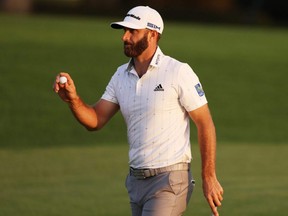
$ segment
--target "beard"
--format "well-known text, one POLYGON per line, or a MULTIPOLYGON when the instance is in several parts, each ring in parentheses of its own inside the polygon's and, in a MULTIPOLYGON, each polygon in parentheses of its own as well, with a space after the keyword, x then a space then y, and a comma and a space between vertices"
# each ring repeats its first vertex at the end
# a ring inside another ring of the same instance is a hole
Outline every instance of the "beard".
POLYGON ((147 49, 148 45, 147 34, 145 34, 142 39, 141 39, 137 42, 136 43, 124 42, 124 52, 127 57, 137 57, 139 56, 147 49))

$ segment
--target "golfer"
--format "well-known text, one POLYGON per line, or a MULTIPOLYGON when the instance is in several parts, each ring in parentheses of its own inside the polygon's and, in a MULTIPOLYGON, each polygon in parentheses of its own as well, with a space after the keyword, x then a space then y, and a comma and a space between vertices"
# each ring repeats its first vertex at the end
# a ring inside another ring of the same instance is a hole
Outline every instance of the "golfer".
POLYGON ((119 67, 109 82, 101 99, 94 106, 86 105, 77 93, 73 80, 69 74, 63 72, 57 75, 54 85, 54 91, 68 104, 76 119, 89 130, 94 131, 100 129, 120 110, 126 122, 129 147, 129 173, 126 180, 126 187, 129 194, 132 214, 134 216, 178 216, 184 213, 193 190, 194 182, 190 169, 191 155, 189 122, 191 118, 197 128, 202 161, 202 175, 204 195, 208 202, 214 215, 218 215, 217 208, 223 199, 223 190, 217 179, 215 169, 216 147, 216 138, 215 129, 204 92, 198 78, 189 65, 163 54, 158 44, 164 28, 163 20, 157 11, 147 6, 138 6, 130 10, 126 15, 123 21, 111 23, 111 27, 115 29, 122 29, 124 32, 122 37, 125 55, 130 58, 129 62, 119 67), (59 80, 62 75, 69 80, 62 85, 59 80))

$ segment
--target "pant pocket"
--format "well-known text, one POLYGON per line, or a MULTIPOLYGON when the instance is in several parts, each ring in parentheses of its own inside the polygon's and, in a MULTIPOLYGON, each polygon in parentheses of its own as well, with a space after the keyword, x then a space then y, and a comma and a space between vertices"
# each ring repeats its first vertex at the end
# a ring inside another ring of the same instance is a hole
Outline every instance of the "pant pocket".
POLYGON ((187 171, 174 171, 169 174, 169 184, 171 189, 175 195, 177 195, 179 194, 188 187, 190 182, 189 179, 189 175, 187 171))

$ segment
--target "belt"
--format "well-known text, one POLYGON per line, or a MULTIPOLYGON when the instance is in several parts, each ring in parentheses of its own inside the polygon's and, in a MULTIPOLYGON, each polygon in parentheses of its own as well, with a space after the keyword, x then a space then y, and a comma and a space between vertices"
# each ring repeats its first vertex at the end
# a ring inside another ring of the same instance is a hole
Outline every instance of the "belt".
POLYGON ((155 176, 162 173, 174 171, 188 171, 190 168, 190 163, 180 163, 172 165, 165 167, 152 169, 146 168, 148 169, 136 169, 132 167, 130 167, 130 175, 135 177, 140 180, 155 176))

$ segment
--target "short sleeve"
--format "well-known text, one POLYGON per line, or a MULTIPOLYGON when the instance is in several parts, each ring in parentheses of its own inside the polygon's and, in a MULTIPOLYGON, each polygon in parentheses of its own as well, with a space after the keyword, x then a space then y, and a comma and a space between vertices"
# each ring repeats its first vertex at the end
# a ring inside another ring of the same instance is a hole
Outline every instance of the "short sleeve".
POLYGON ((192 111, 208 103, 203 89, 198 77, 197 76, 192 69, 188 64, 184 64, 179 68, 178 79, 178 89, 179 99, 181 104, 185 109, 188 112, 192 111))
POLYGON ((116 90, 115 88, 117 79, 116 81, 116 79, 117 75, 116 77, 117 71, 112 77, 110 81, 106 87, 106 89, 104 93, 101 98, 102 99, 109 101, 113 103, 118 104, 118 101, 116 95, 116 90))

